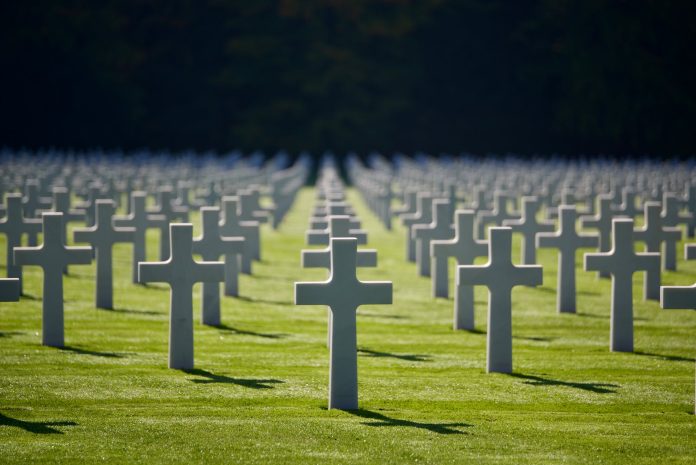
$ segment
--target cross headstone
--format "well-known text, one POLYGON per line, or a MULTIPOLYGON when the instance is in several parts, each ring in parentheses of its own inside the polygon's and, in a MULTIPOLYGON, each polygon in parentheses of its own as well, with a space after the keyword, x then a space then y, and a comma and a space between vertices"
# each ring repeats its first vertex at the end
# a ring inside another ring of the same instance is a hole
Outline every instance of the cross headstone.
MULTIPOLYGON (((669 227, 665 226, 661 213, 661 206, 659 202, 650 201, 645 203, 644 208, 644 227, 634 230, 634 239, 645 243, 645 251, 650 252, 661 253, 661 258, 662 268, 666 270, 672 270, 676 269, 676 244, 681 239, 682 231, 680 227, 669 227)), ((659 267, 657 270, 648 270, 645 274, 645 299, 659 300, 661 276, 659 267)))
POLYGON ((659 268, 660 257, 658 253, 635 253, 634 244, 633 219, 614 219, 612 226, 612 239, 613 247, 611 251, 602 253, 585 253, 584 258, 584 270, 589 271, 602 271, 612 276, 611 328, 610 347, 612 351, 633 352, 633 315, 632 292, 632 274, 638 271, 659 268))
POLYGON ((487 372, 512 373, 512 318, 511 311, 512 305, 511 296, 513 287, 521 285, 526 286, 537 286, 543 283, 542 267, 538 265, 514 265, 511 260, 512 250, 512 230, 507 227, 491 227, 489 231, 489 261, 483 265, 462 265, 457 267, 457 285, 482 285, 487 287, 489 292, 488 326, 487 339, 487 372))
POLYGON ((329 409, 353 410, 358 408, 357 361, 356 312, 360 305, 392 304, 392 282, 363 282, 356 278, 357 252, 357 238, 332 238, 330 243, 331 251, 331 274, 328 280, 321 282, 295 282, 295 305, 324 305, 329 306, 332 314, 330 347, 329 409))
POLYGON ((416 205, 416 212, 402 216, 402 221, 403 225, 406 229, 406 254, 407 260, 412 262, 416 260, 416 242, 412 237, 412 229, 415 224, 426 224, 432 222, 432 194, 425 192, 420 192, 417 194, 416 205))
POLYGON ((306 240, 308 245, 328 245, 331 238, 336 237, 352 237, 358 239, 358 244, 362 245, 367 243, 367 233, 363 230, 358 230, 350 229, 350 217, 343 215, 333 215, 328 217, 329 224, 327 228, 323 230, 310 230, 306 232, 306 240))
MULTIPOLYGON (((582 226, 586 228, 593 228, 597 230, 599 235, 599 252, 608 252, 612 246, 612 221, 614 217, 621 217, 613 211, 612 204, 613 196, 609 194, 599 194, 596 199, 597 205, 597 211, 595 216, 582 216, 580 219, 582 226)), ((598 276, 604 278, 609 277, 609 273, 605 271, 599 271, 598 276)))
POLYGON ((12 302, 19 301, 20 295, 20 280, 17 278, 0 278, 0 302, 12 302))
POLYGON ((557 302, 557 312, 562 313, 576 313, 576 251, 581 248, 598 247, 599 239, 596 234, 578 234, 576 228, 577 214, 575 206, 559 206, 559 229, 554 233, 539 233, 536 238, 537 246, 545 248, 558 248, 557 302))
MULTIPOLYGON (((663 309, 689 309, 696 310, 696 283, 689 286, 664 286, 660 287, 660 304, 663 309)), ((684 251, 684 258, 687 260, 696 260, 696 244, 685 244, 684 251)))
POLYGON ((254 252, 259 246, 260 239, 259 232, 259 223, 255 221, 240 221, 238 214, 238 198, 234 196, 225 196, 222 200, 222 209, 221 207, 222 218, 219 224, 221 235, 225 237, 244 237, 244 242, 243 251, 241 257, 241 271, 245 274, 252 274, 252 262, 254 258, 254 252))
POLYGON ((158 214, 147 213, 146 206, 147 193, 142 191, 136 191, 131 193, 130 198, 130 213, 125 216, 116 216, 112 219, 115 227, 129 227, 134 229, 133 240, 132 283, 138 283, 138 263, 146 260, 147 230, 151 228, 156 228, 162 231, 162 235, 168 237, 168 227, 169 223, 164 215, 158 214))
POLYGON ((22 245, 22 236, 29 233, 36 234, 41 230, 42 219, 29 218, 25 218, 23 213, 22 200, 21 194, 8 194, 6 197, 6 210, 5 217, 0 222, 0 232, 6 235, 6 257, 7 277, 12 278, 18 278, 20 281, 20 294, 22 291, 22 268, 15 263, 13 257, 13 249, 22 245))
POLYGON ((48 346, 63 347, 64 343, 63 280, 63 268, 69 264, 90 264, 92 260, 92 247, 69 247, 64 244, 62 233, 63 224, 62 213, 42 213, 43 244, 35 247, 14 247, 14 263, 20 266, 35 265, 43 269, 42 326, 42 343, 48 346))
MULTIPOLYGON (((662 204, 663 208, 662 213, 662 222, 664 226, 673 227, 679 227, 681 231, 681 225, 685 224, 688 226, 692 219, 691 213, 681 213, 681 206, 679 200, 675 194, 667 192, 663 193, 663 200, 662 204)), ((676 271, 676 259, 674 262, 676 271)), ((676 251, 675 253, 675 259, 676 257, 676 251)))
MULTIPOLYGON (((455 234, 453 239, 432 241, 430 247, 430 254, 432 258, 432 288, 434 297, 442 297, 447 298, 449 294, 449 269, 448 262, 450 257, 454 257, 459 265, 472 265, 477 256, 487 256, 488 250, 488 245, 486 241, 482 241, 475 238, 475 213, 471 210, 460 210, 455 213, 455 234)), ((468 285, 458 285, 456 289, 454 304, 454 317, 453 326, 455 330, 463 329, 474 330, 474 298, 473 287, 468 285)))
POLYGON ((82 242, 89 243, 95 252, 96 260, 96 282, 95 299, 97 308, 113 309, 113 266, 112 262, 113 244, 121 242, 132 242, 135 234, 135 229, 130 227, 114 227, 112 221, 116 206, 113 200, 101 200, 96 200, 96 214, 95 223, 92 227, 75 229, 73 235, 75 242, 82 242))
POLYGON ((193 314, 192 291, 193 285, 198 282, 220 282, 224 280, 224 262, 197 262, 192 258, 193 236, 193 225, 188 223, 170 224, 170 255, 166 261, 156 262, 140 262, 139 267, 139 281, 144 283, 153 282, 163 282, 169 284, 170 292, 169 358, 168 363, 169 368, 182 369, 192 369, 194 365, 193 350, 193 314))
MULTIPOLYGON (((220 234, 219 219, 221 210, 217 207, 201 207, 202 234, 193 240, 193 253, 201 256, 204 261, 218 261, 221 255, 224 259, 225 273, 225 294, 235 296, 239 294, 238 280, 240 257, 244 248, 244 237, 224 237, 220 234)), ((201 320, 204 325, 220 326, 220 293, 218 281, 203 282, 202 287, 201 312, 201 320)))
POLYGON ((489 211, 485 210, 477 212, 478 238, 483 240, 485 237, 486 226, 490 223, 497 225, 502 225, 503 221, 511 219, 518 219, 518 214, 508 211, 508 205, 512 202, 513 198, 509 193, 499 190, 494 191, 493 209, 489 211))
POLYGON ((689 212, 690 216, 687 226, 687 237, 694 238, 696 230, 696 183, 693 182, 687 185, 687 190, 684 202, 688 212, 689 212))
MULTIPOLYGON (((76 222, 85 221, 86 217, 86 212, 81 209, 74 209, 70 207, 70 192, 67 188, 58 186, 52 188, 53 198, 53 206, 52 211, 62 213, 63 215, 63 234, 64 242, 67 243, 67 230, 69 222, 76 222)), ((67 274, 68 270, 67 265, 63 273, 67 274)))
POLYGON ((157 198, 157 207, 147 210, 148 213, 163 215, 166 219, 166 224, 161 228, 160 251, 160 260, 165 260, 168 255, 170 250, 169 224, 176 221, 184 222, 188 221, 188 208, 181 205, 177 204, 175 195, 173 189, 169 186, 158 187, 157 198))
POLYGON ((554 227, 553 222, 544 221, 538 222, 536 217, 540 207, 540 204, 537 198, 532 196, 522 197, 522 216, 518 219, 509 219, 503 221, 503 226, 511 227, 513 233, 518 232, 522 234, 522 264, 529 265, 536 264, 536 242, 535 238, 537 233, 553 231, 554 227))
POLYGON ((430 243, 434 240, 452 239, 454 232, 452 227, 453 205, 448 199, 434 199, 432 202, 433 218, 432 222, 425 224, 417 224, 412 227, 412 235, 416 242, 416 260, 419 276, 431 276, 431 266, 430 243))
MULTIPOLYGON (((690 286, 662 286, 660 289, 660 304, 663 309, 672 310, 687 309, 696 310, 696 283, 690 286)), ((686 244, 684 250, 685 260, 696 260, 696 244, 686 244)), ((696 399, 695 402, 695 409, 694 413, 696 413, 696 399)))

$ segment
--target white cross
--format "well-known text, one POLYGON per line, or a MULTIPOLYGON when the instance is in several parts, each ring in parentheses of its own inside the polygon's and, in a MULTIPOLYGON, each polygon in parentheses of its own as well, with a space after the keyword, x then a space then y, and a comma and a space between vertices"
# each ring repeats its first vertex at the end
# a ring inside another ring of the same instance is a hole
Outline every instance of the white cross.
POLYGON ((158 203, 154 209, 147 210, 148 213, 152 213, 162 215, 166 218, 166 222, 164 226, 161 230, 160 249, 160 260, 165 260, 169 253, 170 249, 170 241, 168 225, 175 221, 179 221, 184 222, 188 221, 188 208, 177 204, 174 193, 172 188, 168 186, 164 186, 159 188, 157 193, 158 203))
POLYGON ((598 247, 599 239, 596 234, 578 234, 576 230, 577 211, 575 206, 559 206, 559 229, 554 233, 539 233, 536 238, 537 246, 543 248, 558 248, 557 301, 557 312, 562 313, 576 313, 576 251, 581 248, 598 247))
POLYGON ((543 283, 542 267, 538 265, 514 265, 511 260, 512 246, 512 230, 507 227, 491 227, 489 231, 489 261, 483 265, 463 265, 457 267, 457 285, 482 285, 488 287, 489 295, 488 328, 487 337, 487 372, 512 373, 512 355, 511 298, 512 288, 519 285, 528 286, 537 286, 543 283))
POLYGON ((612 277, 611 327, 610 346, 611 351, 633 352, 633 316, 632 293, 632 274, 638 271, 644 271, 656 268, 659 272, 660 258, 659 253, 638 253, 634 252, 633 219, 613 219, 612 228, 612 239, 613 247, 611 251, 602 253, 585 253, 584 258, 584 271, 602 271, 612 277))
POLYGON ((350 229, 350 217, 342 215, 329 216, 329 223, 328 228, 321 230, 310 230, 306 232, 306 240, 308 245, 328 245, 331 238, 336 237, 351 237, 356 238, 361 245, 367 243, 367 233, 363 230, 358 230, 350 229))
MULTIPOLYGON (((696 310, 696 284, 689 286, 660 286, 660 304, 663 309, 689 309, 696 310)), ((685 244, 684 251, 684 258, 687 260, 696 260, 696 244, 685 244)))
POLYGON ((10 302, 19 301, 20 295, 20 280, 17 278, 0 278, 0 302, 10 302))
POLYGON ((85 242, 90 244, 95 252, 96 258, 96 286, 95 299, 97 308, 113 309, 113 273, 112 254, 113 244, 120 242, 133 242, 135 230, 129 227, 117 228, 112 225, 112 219, 116 206, 114 200, 96 200, 96 218, 93 227, 74 229, 73 234, 75 242, 85 242))
POLYGON ((402 220, 403 225, 406 229, 406 256, 408 261, 412 262, 416 260, 416 242, 412 237, 412 229, 415 224, 426 224, 432 222, 432 201, 433 197, 430 193, 422 192, 417 193, 416 206, 416 212, 411 214, 403 215, 402 220))
MULTIPOLYGON (((240 258, 244 248, 244 237, 224 237, 220 234, 219 219, 221 210, 217 207, 201 207, 201 215, 202 231, 200 236, 193 240, 193 253, 198 254, 206 261, 217 261, 223 255, 225 267, 225 294, 237 296, 239 292, 238 287, 238 278, 240 258)), ((201 312, 201 320, 203 324, 213 326, 220 326, 220 295, 218 282, 203 282, 202 287, 201 312)))
POLYGON ((513 200, 511 195, 502 191, 497 190, 494 192, 493 209, 489 211, 479 211, 477 214, 478 236, 479 239, 485 239, 486 224, 493 223, 496 225, 502 225, 503 221, 510 219, 518 219, 518 214, 507 211, 509 202, 513 200))
POLYGON ((453 211, 453 206, 448 199, 436 199, 432 201, 434 213, 432 222, 425 224, 417 224, 412 227, 412 236, 416 243, 416 260, 418 271, 420 276, 431 276, 431 262, 430 247, 431 241, 449 239, 453 237, 454 232, 452 227, 453 211))
MULTIPOLYGON (((53 204, 52 211, 62 213, 63 215, 63 240, 67 243, 67 230, 69 222, 76 222, 85 221, 86 217, 86 212, 81 209, 72 209, 70 206, 70 191, 64 187, 53 187, 52 191, 53 195, 53 204)), ((64 270, 64 274, 68 274, 68 269, 67 266, 64 270)))
MULTIPOLYGON (((593 216, 582 216, 580 219, 582 227, 589 228, 593 228, 597 230, 599 235, 599 252, 608 252, 612 246, 612 222, 613 218, 622 216, 613 211, 611 203, 613 198, 611 194, 601 194, 597 196, 597 213, 593 216)), ((599 277, 609 277, 609 274, 605 271, 599 271, 599 277)))
POLYGON ((227 237, 244 237, 244 242, 243 251, 241 259, 241 271, 245 274, 252 274, 252 262, 255 258, 258 250, 258 255, 260 258, 260 240, 259 223, 255 221, 240 221, 238 213, 238 198, 235 196, 225 196, 222 200, 222 218, 219 224, 221 235, 227 237))
POLYGON ((536 263, 536 234, 542 232, 549 232, 554 230, 554 226, 552 222, 544 221, 539 222, 536 218, 540 206, 540 202, 536 197, 530 196, 524 196, 522 199, 522 216, 518 219, 509 219, 503 221, 503 226, 510 226, 514 232, 522 233, 522 264, 529 265, 536 263))
MULTIPOLYGON (((449 294, 449 272, 448 259, 453 256, 459 265, 471 265, 477 256, 487 256, 488 250, 488 242, 475 239, 475 213, 471 210, 458 210, 455 214, 455 234, 453 239, 432 241, 430 247, 430 254, 432 258, 432 288, 433 296, 447 298, 449 294)), ((473 287, 466 285, 456 286, 453 326, 455 330, 463 329, 474 330, 474 300, 473 287)))
POLYGON ((169 364, 169 368, 184 369, 192 369, 194 365, 193 356, 193 346, 192 289, 194 284, 198 282, 220 282, 224 280, 224 262, 197 262, 192 258, 193 225, 188 223, 170 224, 170 256, 166 261, 156 262, 140 262, 139 267, 139 281, 144 283, 153 282, 162 282, 170 284, 169 364))
MULTIPOLYGON (((664 225, 664 221, 661 215, 661 206, 659 202, 654 202, 650 201, 645 203, 644 208, 644 227, 634 230, 634 239, 645 243, 645 251, 651 252, 661 253, 661 258, 662 268, 668 270, 676 270, 676 243, 682 238, 682 229, 679 227, 668 227, 664 225)), ((659 267, 656 270, 650 269, 645 272, 645 299, 659 300, 660 293, 661 273, 659 267)))
POLYGON ((130 198, 130 213, 125 216, 115 216, 113 219, 113 225, 120 227, 130 227, 134 228, 133 245, 132 282, 138 284, 138 263, 146 261, 147 230, 151 228, 156 228, 162 231, 162 237, 168 237, 168 223, 167 219, 164 215, 147 213, 146 208, 146 203, 147 193, 142 191, 136 191, 131 193, 130 198))
POLYGON ((42 218, 43 244, 35 247, 14 247, 14 261, 18 266, 35 265, 43 268, 42 327, 42 344, 49 346, 60 347, 64 346, 63 277, 63 270, 67 264, 90 264, 92 260, 92 247, 66 247, 61 233, 63 226, 62 213, 43 213, 42 218))
MULTIPOLYGON (((660 304, 663 309, 673 310, 674 309, 685 309, 696 310, 696 283, 690 286, 662 286, 660 289, 660 304)), ((685 244, 684 250, 685 260, 696 260, 696 244, 685 244)), ((694 413, 696 413, 696 399, 695 402, 695 409, 694 413)))
POLYGON ((6 257, 7 277, 20 279, 19 286, 20 294, 22 291, 22 268, 13 261, 13 249, 22 245, 22 235, 30 233, 36 235, 41 229, 41 219, 25 218, 23 212, 21 194, 8 194, 6 197, 6 210, 5 217, 0 222, 0 233, 4 233, 6 237, 6 257))
POLYGON ((321 282, 295 282, 295 305, 325 305, 330 307, 332 315, 330 354, 329 408, 349 410, 358 408, 356 314, 357 308, 362 305, 392 304, 392 282, 363 282, 356 278, 357 252, 357 238, 332 238, 330 243, 331 251, 331 273, 328 280, 321 282))

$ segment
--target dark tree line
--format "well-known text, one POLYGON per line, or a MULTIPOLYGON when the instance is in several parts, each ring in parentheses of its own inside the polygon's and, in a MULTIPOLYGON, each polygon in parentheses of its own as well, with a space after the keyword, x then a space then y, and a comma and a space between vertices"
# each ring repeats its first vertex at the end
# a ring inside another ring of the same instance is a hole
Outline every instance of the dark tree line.
POLYGON ((693 153, 696 146, 696 15, 690 1, 509 0, 103 0, 35 0, 4 3, 0 10, 0 146, 25 147, 216 149, 315 151, 449 152, 586 153, 681 155, 693 153))

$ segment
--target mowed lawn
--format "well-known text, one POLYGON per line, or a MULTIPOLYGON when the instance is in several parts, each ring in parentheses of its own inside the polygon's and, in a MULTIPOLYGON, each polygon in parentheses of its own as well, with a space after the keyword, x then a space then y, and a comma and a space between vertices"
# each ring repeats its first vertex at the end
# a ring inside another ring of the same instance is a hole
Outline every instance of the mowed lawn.
MULTIPOLYGON (((222 327, 206 327, 199 324, 199 285, 194 288, 195 371, 167 369, 169 291, 164 285, 138 286, 130 284, 130 246, 118 245, 115 252, 115 311, 94 308, 94 266, 73 266, 65 280, 65 334, 67 347, 60 349, 41 346, 41 270, 25 267, 25 297, 18 303, 0 303, 0 463, 351 463, 632 463, 695 463, 694 362, 696 355, 696 311, 662 311, 656 301, 642 302, 642 274, 634 275, 635 354, 609 352, 610 282, 578 269, 578 315, 556 314, 556 252, 543 248, 538 254, 544 269, 544 286, 513 291, 514 375, 485 374, 487 290, 476 288, 476 331, 452 331, 452 299, 431 299, 429 279, 418 277, 415 265, 404 260, 404 229, 384 230, 354 191, 350 196, 369 235, 368 247, 378 249, 379 268, 359 270, 360 279, 391 280, 394 284, 393 306, 362 306, 358 312, 360 411, 327 411, 328 360, 325 307, 293 305, 293 281, 326 279, 326 270, 301 270, 300 255, 315 191, 302 189, 295 205, 278 232, 263 226, 262 262, 254 264, 254 275, 240 277, 241 298, 224 297, 222 327)), ((679 246, 679 271, 664 274, 666 284, 696 283, 696 262, 684 262, 679 246)), ((157 234, 151 236, 148 255, 158 257, 157 234)))

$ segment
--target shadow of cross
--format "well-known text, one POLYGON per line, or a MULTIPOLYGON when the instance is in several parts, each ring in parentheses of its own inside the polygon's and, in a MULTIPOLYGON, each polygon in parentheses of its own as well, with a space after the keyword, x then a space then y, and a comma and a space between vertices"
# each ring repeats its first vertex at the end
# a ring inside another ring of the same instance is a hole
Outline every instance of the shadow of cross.
POLYGON ((511 294, 513 286, 534 286, 541 285, 543 281, 542 267, 538 265, 513 265, 511 261, 512 245, 512 230, 508 227, 490 227, 489 232, 489 261, 483 265, 465 265, 457 267, 457 285, 482 285, 487 287, 489 292, 488 326, 487 341, 487 372, 495 372, 510 373, 512 368, 511 294))
POLYGON ((274 388, 273 384, 280 384, 285 382, 277 379, 259 379, 235 378, 223 375, 215 374, 209 371, 200 369, 183 369, 182 371, 188 374, 199 376, 204 379, 190 379, 193 383, 200 384, 210 384, 214 383, 229 384, 233 384, 254 389, 270 389, 274 388))
POLYGON ((38 434, 64 434, 63 432, 53 427, 64 426, 77 426, 78 424, 73 421, 36 422, 32 421, 27 421, 9 417, 2 413, 0 413, 0 427, 6 426, 19 428, 31 433, 38 434))
MULTIPOLYGON (((218 261, 222 255, 224 262, 224 272, 225 294, 234 296, 238 295, 238 280, 240 257, 243 252, 245 241, 243 237, 223 237, 220 232, 219 222, 220 212, 219 207, 204 207, 200 208, 202 229, 201 235, 193 240, 192 252, 198 254, 206 261, 218 261)), ((216 326, 220 324, 220 290, 218 282, 203 282, 202 286, 201 313, 201 322, 206 325, 216 326)))
POLYGON ((366 356, 380 358, 392 358, 407 361, 424 362, 432 360, 429 355, 421 354, 399 354, 387 352, 377 351, 365 348, 359 348, 358 352, 366 356))
POLYGON ((97 308, 113 309, 113 244, 121 242, 133 242, 135 233, 135 229, 131 227, 113 227, 112 220, 117 206, 113 200, 100 199, 96 201, 95 223, 92 227, 75 229, 73 235, 75 242, 89 243, 95 252, 96 264, 96 276, 95 303, 97 308))
POLYGON ((584 258, 584 271, 600 271, 612 276, 612 293, 610 325, 611 329, 610 346, 610 351, 633 352, 633 314, 632 291, 633 287, 632 278, 633 273, 657 268, 659 273, 660 259, 659 253, 636 253, 634 249, 634 236, 633 227, 634 221, 630 219, 619 218, 612 221, 612 240, 613 246, 611 251, 603 253, 585 253, 584 258))
POLYGON ((193 369, 193 344, 192 291, 193 285, 198 282, 220 282, 224 280, 224 264, 220 262, 196 262, 192 256, 192 243, 193 225, 189 223, 170 224, 170 256, 166 261, 158 262, 139 262, 139 281, 144 283, 151 282, 163 282, 170 285, 169 365, 170 368, 185 369, 193 369))
POLYGON ((524 384, 535 386, 556 386, 569 387, 596 393, 615 393, 620 386, 615 384, 607 383, 575 382, 570 382, 564 381, 532 375, 527 375, 519 373, 510 373, 512 377, 518 378, 526 380, 524 384))
POLYGON ((19 278, 19 292, 22 293, 22 268, 13 260, 13 249, 22 245, 22 236, 25 234, 37 234, 41 229, 41 220, 34 218, 25 218, 23 213, 22 200, 22 195, 17 193, 6 195, 5 217, 0 220, 0 232, 6 236, 6 256, 7 278, 19 278))
POLYGON ((68 264, 90 264, 92 260, 92 248, 88 246, 84 247, 69 247, 64 245, 62 233, 63 225, 62 213, 42 213, 43 230, 43 244, 36 247, 15 247, 14 252, 14 262, 19 265, 33 265, 41 267, 43 271, 42 328, 42 344, 47 346, 62 347, 64 343, 64 322, 63 271, 68 264))
POLYGON ((536 239, 537 248, 558 248, 557 297, 557 313, 576 313, 576 253, 579 248, 598 247, 599 239, 596 234, 578 234, 576 229, 577 215, 576 206, 558 206, 559 226, 557 232, 544 232, 537 234, 536 239))
MULTIPOLYGON (((448 297, 449 291, 449 272, 448 259, 453 256, 459 265, 472 265, 477 256, 486 256, 488 251, 488 242, 475 239, 475 231, 474 227, 475 215, 474 210, 458 210, 455 214, 455 234, 453 239, 431 241, 430 252, 432 263, 432 289, 434 297, 448 297)), ((472 286, 462 285, 456 286, 455 293, 453 326, 455 330, 463 329, 472 330, 474 326, 474 294, 472 286)))
POLYGON ((362 305, 392 304, 392 282, 362 282, 356 278, 357 252, 357 238, 332 238, 330 243, 331 251, 331 270, 329 280, 321 282, 295 282, 295 305, 325 305, 330 307, 332 317, 330 321, 331 328, 329 390, 329 408, 345 409, 358 409, 356 315, 357 308, 362 305))
POLYGON ((364 409, 350 410, 351 414, 356 416, 375 421, 363 422, 364 425, 374 427, 407 427, 427 430, 434 433, 441 434, 468 434, 458 429, 472 427, 473 425, 461 422, 443 423, 431 423, 392 418, 380 413, 364 409))

